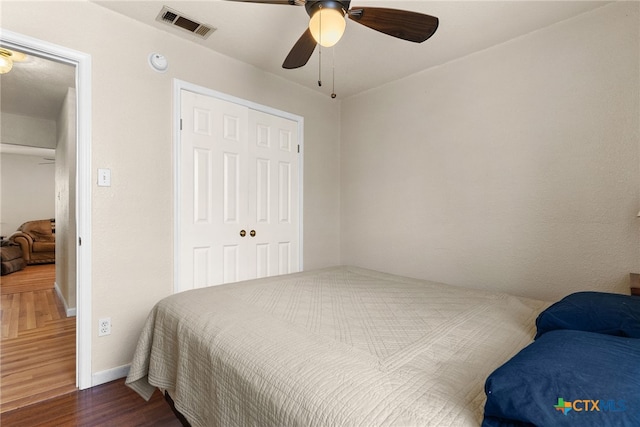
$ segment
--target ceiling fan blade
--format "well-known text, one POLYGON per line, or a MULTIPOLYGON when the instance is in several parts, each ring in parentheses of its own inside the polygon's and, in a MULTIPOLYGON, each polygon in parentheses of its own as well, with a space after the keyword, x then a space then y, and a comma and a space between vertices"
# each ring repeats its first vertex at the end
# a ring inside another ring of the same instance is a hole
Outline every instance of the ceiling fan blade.
POLYGON ((275 4, 292 5, 296 5, 300 6, 305 4, 305 0, 228 0, 226 1, 247 2, 255 3, 268 4, 275 4))
POLYGON ((298 40, 293 47, 284 61, 282 67, 286 69, 295 69, 304 66, 308 61, 315 49, 317 44, 310 31, 308 28, 306 30, 298 40))
POLYGON ((394 37, 413 42, 420 43, 431 37, 435 32, 438 26, 439 22, 438 18, 428 15, 414 12, 395 9, 371 7, 354 8, 348 12, 349 18, 365 26, 394 37))

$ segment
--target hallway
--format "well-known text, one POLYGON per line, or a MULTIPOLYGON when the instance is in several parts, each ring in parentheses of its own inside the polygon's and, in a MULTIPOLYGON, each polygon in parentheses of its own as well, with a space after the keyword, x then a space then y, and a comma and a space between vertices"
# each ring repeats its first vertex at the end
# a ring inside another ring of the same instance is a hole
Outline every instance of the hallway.
POLYGON ((54 291, 55 271, 55 264, 29 266, 23 270, 2 277, 0 283, 2 336, 0 350, 0 412, 4 412, 68 393, 76 390, 76 317, 67 317, 62 303, 54 291))

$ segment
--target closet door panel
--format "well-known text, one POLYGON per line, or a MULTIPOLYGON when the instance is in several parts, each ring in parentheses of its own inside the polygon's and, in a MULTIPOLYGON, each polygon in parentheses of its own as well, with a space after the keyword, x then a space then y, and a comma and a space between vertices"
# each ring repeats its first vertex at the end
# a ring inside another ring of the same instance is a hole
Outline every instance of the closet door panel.
POLYGON ((255 249, 256 258, 252 260, 256 265, 256 271, 267 268, 266 276, 288 273, 298 271, 299 247, 299 224, 298 199, 299 195, 297 123, 287 119, 250 109, 249 114, 249 200, 249 212, 255 214, 255 222, 252 226, 256 234, 250 241, 252 248, 260 244, 261 252, 255 249), (267 259, 263 256, 265 252, 269 254, 267 259))
POLYGON ((238 262, 247 256, 248 246, 239 234, 247 216, 246 203, 247 184, 246 177, 248 108, 239 105, 183 90, 181 98, 182 129, 180 142, 181 162, 180 187, 181 194, 180 213, 180 290, 220 284, 249 278, 238 262), (207 256, 203 255, 206 247, 207 256))

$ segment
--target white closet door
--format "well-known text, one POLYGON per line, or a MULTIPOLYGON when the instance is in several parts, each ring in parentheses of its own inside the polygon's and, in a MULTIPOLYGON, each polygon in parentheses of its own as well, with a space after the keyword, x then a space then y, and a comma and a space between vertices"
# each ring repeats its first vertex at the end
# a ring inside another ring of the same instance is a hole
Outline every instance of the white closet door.
POLYGON ((255 230, 255 236, 250 236, 251 273, 253 277, 263 277, 299 271, 299 222, 298 159, 297 122, 254 110, 249 111, 249 123, 249 212, 252 217, 251 230, 255 230))
POLYGON ((181 157, 180 188, 180 281, 178 290, 184 290, 291 272, 299 271, 299 210, 297 122, 259 112, 238 104, 183 90, 181 94, 181 110, 182 124, 180 153, 181 157))
POLYGON ((248 248, 240 232, 247 220, 247 182, 246 177, 248 108, 188 91, 182 91, 181 174, 181 264, 181 290, 231 282, 248 278, 246 269, 243 265, 248 256, 248 248))

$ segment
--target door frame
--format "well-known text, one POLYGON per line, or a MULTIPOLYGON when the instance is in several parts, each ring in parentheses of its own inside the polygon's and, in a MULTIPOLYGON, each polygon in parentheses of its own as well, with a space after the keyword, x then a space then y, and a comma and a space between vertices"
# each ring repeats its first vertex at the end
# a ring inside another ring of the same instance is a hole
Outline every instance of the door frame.
POLYGON ((76 245, 76 385, 80 390, 92 387, 91 344, 91 292, 92 288, 91 281, 91 88, 91 55, 7 30, 0 29, 0 40, 4 46, 49 59, 75 66, 76 72, 76 199, 76 234, 78 238, 76 245))
POLYGON ((300 116, 220 92, 181 80, 173 79, 173 156, 174 162, 173 177, 174 199, 174 240, 173 244, 174 252, 174 281, 173 292, 177 293, 180 289, 180 248, 181 238, 180 205, 181 195, 180 191, 181 167, 181 94, 184 90, 230 102, 258 111, 291 120, 297 122, 299 153, 298 159, 299 217, 299 257, 298 261, 299 271, 303 271, 303 217, 304 212, 303 208, 304 146, 304 118, 300 116))

